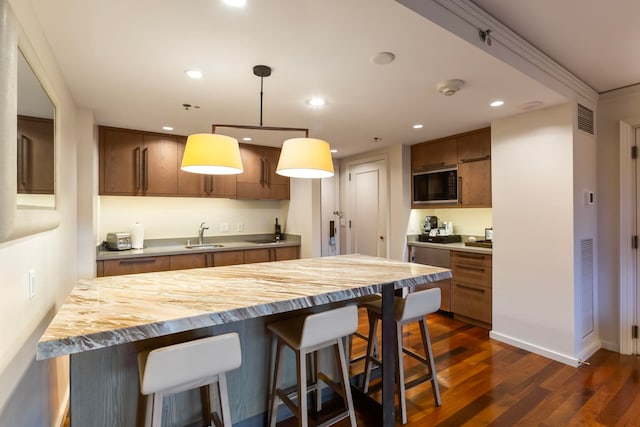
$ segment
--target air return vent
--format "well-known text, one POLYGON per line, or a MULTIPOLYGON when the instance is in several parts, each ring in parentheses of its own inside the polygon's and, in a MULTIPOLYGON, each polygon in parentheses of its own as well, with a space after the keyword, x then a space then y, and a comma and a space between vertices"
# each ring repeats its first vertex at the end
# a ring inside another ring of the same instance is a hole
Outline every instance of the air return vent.
POLYGON ((594 116, 593 111, 579 104, 578 105, 578 129, 589 134, 594 135, 594 116))
POLYGON ((593 290, 594 284, 594 277, 593 270, 594 266, 593 251, 593 239, 588 239, 581 240, 581 279, 580 288, 582 308, 581 325, 581 335, 583 338, 593 332, 595 320, 594 319, 594 294, 593 290))

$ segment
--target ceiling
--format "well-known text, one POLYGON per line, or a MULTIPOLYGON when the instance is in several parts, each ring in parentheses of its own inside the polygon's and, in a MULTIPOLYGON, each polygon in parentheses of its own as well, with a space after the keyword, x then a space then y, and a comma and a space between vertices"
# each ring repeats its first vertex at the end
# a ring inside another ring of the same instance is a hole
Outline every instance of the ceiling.
MULTIPOLYGON (((263 125, 310 128, 310 136, 327 140, 338 152, 333 156, 340 158, 395 144, 412 144, 489 125, 492 120, 522 112, 524 104, 540 100, 544 107, 566 102, 565 98, 392 0, 273 0, 267 1, 249 0, 245 9, 234 9, 217 0, 191 0, 187 3, 173 0, 56 0, 33 0, 34 8, 77 105, 93 111, 97 124, 160 132, 163 125, 174 126, 172 133, 180 135, 211 131, 211 124, 259 125, 260 115, 260 79, 251 72, 254 65, 263 64, 273 67, 272 75, 264 79, 263 125), (466 82, 457 94, 446 97, 436 90, 439 82, 455 78, 466 82), (393 52, 397 59, 388 65, 377 65, 371 60, 378 52, 393 52), (328 103, 322 108, 311 108, 306 102, 313 96, 323 96, 328 103), (184 69, 199 68, 205 75, 200 81, 186 78, 184 69), (504 106, 492 109, 488 104, 497 98, 506 102, 504 106), (416 122, 425 125, 421 130, 411 128, 416 122), (184 103, 200 107, 182 108, 184 103)), ((585 57, 595 57, 595 49, 575 50, 574 39, 563 36, 558 14, 552 13, 536 19, 541 10, 557 10, 557 0, 511 1, 477 0, 478 4, 537 43, 542 50, 549 49, 552 56, 599 91, 633 82, 612 62, 606 65, 606 75, 593 67, 584 66, 585 57), (554 24, 537 30, 529 21, 554 24)), ((266 145, 281 145, 282 136, 272 140, 264 130, 251 142, 266 145)), ((598 14, 588 17, 595 24, 599 23, 598 14)), ((635 7, 637 0, 619 0, 635 7)), ((562 0, 566 3, 581 4, 583 0, 562 0)), ((558 10, 562 15, 571 12, 563 8, 558 10)))

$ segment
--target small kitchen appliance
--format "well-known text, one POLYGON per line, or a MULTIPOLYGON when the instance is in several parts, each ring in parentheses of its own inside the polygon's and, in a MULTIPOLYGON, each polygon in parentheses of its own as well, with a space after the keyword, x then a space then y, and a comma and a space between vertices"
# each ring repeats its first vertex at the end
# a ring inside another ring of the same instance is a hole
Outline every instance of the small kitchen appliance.
POLYGON ((131 239, 131 233, 125 232, 115 232, 107 234, 106 245, 108 250, 127 250, 132 248, 131 239))
POLYGON ((436 216, 426 216, 423 228, 425 234, 429 234, 430 231, 438 228, 438 217, 436 216))

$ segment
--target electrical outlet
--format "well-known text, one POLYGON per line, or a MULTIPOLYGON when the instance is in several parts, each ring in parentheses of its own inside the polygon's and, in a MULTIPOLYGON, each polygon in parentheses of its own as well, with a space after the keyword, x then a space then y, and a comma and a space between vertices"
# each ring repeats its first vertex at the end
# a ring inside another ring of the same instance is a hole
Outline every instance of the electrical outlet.
POLYGON ((230 228, 229 227, 229 223, 220 223, 220 232, 229 232, 230 228))
POLYGON ((29 270, 28 275, 28 285, 29 299, 32 299, 36 294, 36 279, 35 270, 29 270))
POLYGON ((243 232, 244 230, 244 224, 242 223, 238 223, 237 226, 237 232, 243 232))

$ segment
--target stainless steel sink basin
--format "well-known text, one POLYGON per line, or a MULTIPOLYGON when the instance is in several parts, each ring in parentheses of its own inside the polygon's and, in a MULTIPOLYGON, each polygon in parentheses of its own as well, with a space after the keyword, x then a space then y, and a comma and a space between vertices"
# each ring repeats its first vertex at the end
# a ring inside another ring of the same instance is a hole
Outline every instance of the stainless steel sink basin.
POLYGON ((254 240, 248 241, 249 243, 260 244, 266 244, 275 243, 277 242, 273 239, 257 239, 259 240, 254 240))
POLYGON ((186 247, 184 248, 191 249, 207 249, 220 248, 225 246, 221 244, 189 244, 184 246, 186 247))

